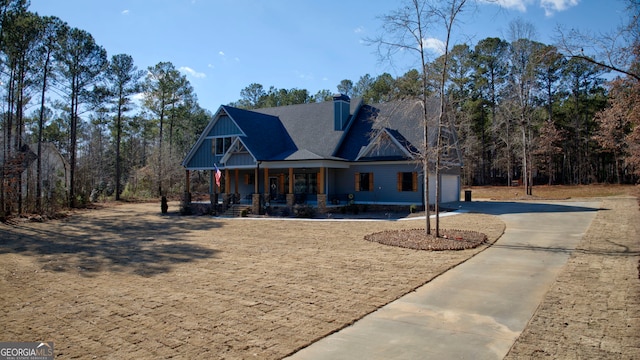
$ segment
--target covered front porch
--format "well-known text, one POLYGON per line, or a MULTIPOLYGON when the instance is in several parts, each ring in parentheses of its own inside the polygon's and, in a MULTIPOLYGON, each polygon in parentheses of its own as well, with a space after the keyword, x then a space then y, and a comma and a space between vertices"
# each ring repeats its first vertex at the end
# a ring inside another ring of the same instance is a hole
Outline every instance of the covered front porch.
MULTIPOLYGON (((250 206, 252 214, 263 214, 268 207, 286 207, 291 211, 295 205, 306 204, 315 208, 321 213, 325 212, 331 207, 347 205, 354 196, 330 184, 331 175, 343 168, 348 168, 347 164, 341 163, 335 164, 289 163, 287 167, 277 163, 260 162, 254 167, 227 167, 223 165, 219 167, 219 181, 216 180, 216 173, 215 169, 209 169, 209 199, 217 214, 235 205, 241 205, 250 206)), ((190 171, 186 169, 186 177, 185 198, 191 199, 190 171)))

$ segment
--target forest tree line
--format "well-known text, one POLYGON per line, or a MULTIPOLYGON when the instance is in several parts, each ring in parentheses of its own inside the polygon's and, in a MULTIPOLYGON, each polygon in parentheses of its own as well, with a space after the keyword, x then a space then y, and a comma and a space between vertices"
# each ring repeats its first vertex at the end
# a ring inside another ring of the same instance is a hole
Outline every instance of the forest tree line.
MULTIPOLYGON (((23 212, 51 213, 61 208, 78 206, 103 197, 153 197, 182 194, 184 173, 180 163, 213 115, 201 107, 187 78, 171 62, 161 62, 144 70, 138 69, 129 54, 110 55, 86 31, 68 26, 62 19, 30 13, 27 0, 0 0, 0 78, 2 142, 0 196, 0 217, 23 212), (45 173, 45 154, 53 146, 64 160, 65 176, 45 173)), ((639 46, 636 38, 627 55, 632 59, 628 74, 611 79, 606 68, 596 62, 564 55, 556 46, 543 44, 525 36, 508 40, 487 37, 474 45, 458 44, 448 53, 446 90, 447 120, 456 127, 464 158, 463 181, 467 185, 512 184, 523 176, 522 157, 526 156, 535 184, 584 184, 598 182, 625 183, 637 182, 640 169, 640 137, 638 69, 639 46)), ((377 76, 365 75, 356 81, 346 79, 337 84, 336 91, 371 104, 436 95, 444 57, 433 59, 424 69, 430 80, 425 88, 418 68, 396 77, 386 73, 377 76)), ((335 91, 322 90, 313 95, 306 89, 266 89, 255 82, 243 89, 239 100, 229 105, 249 109, 325 101, 330 100, 335 91)))
MULTIPOLYGON (((640 177, 640 91, 638 75, 640 71, 640 44, 637 30, 640 5, 634 0, 629 0, 630 20, 625 35, 631 36, 630 46, 610 55, 624 58, 629 68, 613 68, 584 55, 568 56, 557 47, 532 40, 535 30, 534 25, 517 20, 510 24, 513 36, 510 41, 495 37, 483 39, 474 45, 462 44, 454 46, 448 54, 445 93, 448 121, 456 128, 463 155, 463 185, 509 185, 521 182, 524 175, 523 163, 529 164, 528 174, 534 184, 636 183, 640 177)), ((425 91, 427 96, 438 96, 445 56, 441 56, 424 65, 428 85, 423 87, 422 74, 415 68, 398 77, 386 73, 373 77, 367 73, 355 82, 349 79, 342 80, 337 86, 338 92, 371 104, 410 99, 421 99, 425 91)), ((230 105, 250 109, 331 100, 331 92, 326 90, 311 95, 307 90, 266 88, 254 82, 242 90, 240 99, 230 105)))
POLYGON ((105 49, 96 42, 89 32, 70 26, 57 17, 41 16, 28 10, 29 3, 25 0, 1 0, 0 5, 0 77, 2 105, 2 139, 0 197, 0 217, 23 212, 52 213, 62 208, 79 206, 107 195, 119 200, 121 196, 150 197, 178 193, 183 186, 184 174, 179 164, 211 118, 211 113, 199 106, 196 95, 186 77, 171 62, 162 62, 143 70, 139 70, 129 54, 117 54, 109 57, 105 49), (61 155, 62 170, 52 173, 46 171, 46 166, 52 166, 51 147, 61 155))

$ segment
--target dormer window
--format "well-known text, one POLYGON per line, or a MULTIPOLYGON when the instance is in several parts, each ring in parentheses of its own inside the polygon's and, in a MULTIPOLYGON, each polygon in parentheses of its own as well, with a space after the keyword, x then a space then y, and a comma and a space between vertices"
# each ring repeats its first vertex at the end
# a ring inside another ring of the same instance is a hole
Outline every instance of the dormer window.
POLYGON ((233 137, 222 137, 218 138, 214 138, 213 141, 213 151, 214 155, 224 155, 226 152, 230 147, 233 141, 233 137))

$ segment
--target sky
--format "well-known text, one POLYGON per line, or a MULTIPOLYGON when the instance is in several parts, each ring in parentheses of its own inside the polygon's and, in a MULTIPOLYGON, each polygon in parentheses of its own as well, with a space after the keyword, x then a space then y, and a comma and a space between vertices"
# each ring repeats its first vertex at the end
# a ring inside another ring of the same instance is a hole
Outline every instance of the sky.
MULTIPOLYGON (((57 16, 71 26, 88 31, 98 44, 105 48, 109 57, 122 53, 131 55, 138 69, 145 69, 162 61, 170 62, 185 75, 193 87, 201 107, 214 112, 222 105, 239 100, 241 90, 253 83, 261 84, 264 88, 307 89, 312 95, 325 89, 335 93, 341 80, 348 79, 356 83, 361 76, 368 74, 374 77, 386 72, 396 77, 416 67, 417 59, 405 54, 395 57, 392 62, 380 59, 375 48, 364 40, 381 34, 381 16, 398 9, 404 2, 385 0, 82 0, 31 0, 30 10, 39 14, 57 16)), ((538 34, 534 40, 554 45, 558 26, 597 33, 614 31, 623 19, 624 3, 620 0, 479 0, 463 14, 453 32, 457 43, 464 42, 472 46, 486 37, 499 37, 508 41, 508 24, 517 19, 533 24, 538 34)), ((428 35, 428 43, 434 44, 433 57, 438 55, 438 43, 445 39, 437 31, 428 35)))

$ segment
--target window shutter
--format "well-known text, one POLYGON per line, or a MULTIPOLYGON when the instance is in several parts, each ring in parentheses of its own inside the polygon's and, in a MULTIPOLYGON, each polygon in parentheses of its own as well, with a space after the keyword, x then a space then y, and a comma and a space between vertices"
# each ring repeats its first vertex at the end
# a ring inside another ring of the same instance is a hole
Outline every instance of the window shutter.
POLYGON ((360 191, 360 173, 356 172, 355 175, 355 190, 356 192, 360 191))
POLYGON ((417 192, 418 185, 418 181, 417 172, 413 172, 412 175, 412 190, 413 192, 417 192))
POLYGON ((369 191, 374 191, 374 173, 372 172, 370 173, 369 174, 369 191))
POLYGON ((402 172, 398 172, 397 175, 397 191, 400 192, 402 191, 402 186, 403 174, 402 172))

